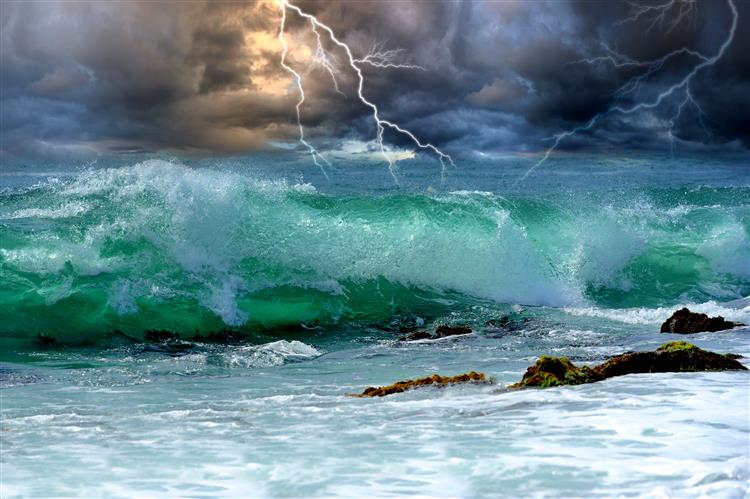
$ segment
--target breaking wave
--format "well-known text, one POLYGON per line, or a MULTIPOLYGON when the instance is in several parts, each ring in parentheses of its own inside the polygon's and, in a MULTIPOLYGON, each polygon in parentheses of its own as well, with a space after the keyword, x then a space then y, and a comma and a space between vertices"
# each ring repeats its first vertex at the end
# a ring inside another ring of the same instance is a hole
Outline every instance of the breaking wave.
POLYGON ((156 327, 191 332, 221 329, 226 326, 259 327, 379 320, 401 313, 423 313, 451 306, 487 302, 566 307, 580 311, 614 308, 664 307, 685 302, 729 301, 750 294, 750 188, 651 189, 582 198, 573 194, 543 198, 509 198, 485 192, 332 196, 321 193, 309 184, 265 180, 231 172, 192 168, 173 162, 150 160, 130 167, 88 171, 71 180, 41 183, 30 189, 4 192, 0 196, 0 276, 3 284, 1 333, 15 335, 50 331, 80 334, 114 330, 137 331, 156 327))

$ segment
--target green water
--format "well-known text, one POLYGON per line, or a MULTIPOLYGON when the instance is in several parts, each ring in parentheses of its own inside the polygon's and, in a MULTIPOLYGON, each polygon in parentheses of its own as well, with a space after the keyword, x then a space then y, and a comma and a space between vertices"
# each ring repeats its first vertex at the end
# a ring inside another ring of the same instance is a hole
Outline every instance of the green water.
POLYGON ((574 191, 502 195, 479 191, 405 192, 327 194, 306 183, 261 179, 235 172, 192 168, 173 162, 153 160, 126 167, 86 171, 75 177, 8 190, 0 197, 0 274, 4 317, 0 327, 2 337, 30 338, 40 333, 68 342, 90 340, 117 330, 137 337, 148 329, 168 329, 186 336, 229 328, 244 330, 381 322, 403 315, 436 316, 452 308, 466 308, 479 303, 514 303, 524 305, 623 307, 656 307, 687 301, 729 300, 749 295, 750 188, 741 186, 622 189, 580 194, 574 191))

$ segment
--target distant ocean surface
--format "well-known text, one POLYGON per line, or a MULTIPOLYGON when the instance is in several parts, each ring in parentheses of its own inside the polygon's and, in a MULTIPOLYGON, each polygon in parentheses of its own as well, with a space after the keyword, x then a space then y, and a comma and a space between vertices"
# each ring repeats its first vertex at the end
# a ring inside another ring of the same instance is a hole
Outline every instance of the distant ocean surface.
MULTIPOLYGON (((464 386, 439 390, 427 389, 371 401, 346 397, 368 386, 434 373, 486 372, 501 385, 517 381, 539 354, 565 355, 577 362, 594 362, 625 351, 651 349, 678 336, 658 333, 660 323, 680 306, 750 324, 750 165, 747 157, 565 156, 551 160, 518 183, 536 157, 465 158, 443 173, 438 162, 420 157, 398 163, 398 187, 384 164, 368 158, 335 161, 325 176, 303 156, 259 154, 235 158, 120 157, 85 163, 8 162, 0 173, 0 385, 2 389, 2 496, 402 496, 624 496, 639 495, 741 497, 750 492, 750 379, 746 372, 633 375, 589 385, 498 394, 495 387, 464 386), (412 343, 397 341, 404 331, 445 323, 472 325, 471 336, 412 343), (166 343, 143 341, 148 330, 169 331, 187 342, 179 351, 166 343), (501 331, 486 322, 507 315, 514 326, 501 331), (244 341, 223 344, 206 341, 213 334, 244 341)), ((704 348, 750 356, 750 327, 693 335, 686 339, 704 348)))

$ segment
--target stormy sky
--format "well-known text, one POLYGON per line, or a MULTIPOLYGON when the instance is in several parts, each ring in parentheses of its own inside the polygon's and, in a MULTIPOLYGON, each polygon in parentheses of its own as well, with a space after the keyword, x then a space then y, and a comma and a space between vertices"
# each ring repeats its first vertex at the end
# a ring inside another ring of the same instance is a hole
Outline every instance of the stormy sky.
MULTIPOLYGON (((362 64, 365 96, 379 107, 381 115, 452 154, 539 153, 551 145, 551 136, 580 126, 614 106, 625 108, 651 101, 687 76, 703 60, 713 58, 728 39, 733 16, 729 0, 661 0, 656 2, 596 1, 306 1, 294 3, 329 26, 359 59, 376 50, 394 50, 395 63, 417 65, 424 69, 376 68, 362 64), (660 64, 641 64, 637 61, 656 61, 673 51, 682 51, 660 64), (663 9, 637 9, 669 5, 663 9)), ((280 65, 279 4, 268 1, 148 1, 42 2, 1 1, 1 154, 5 157, 78 157, 146 151, 194 153, 232 153, 295 147, 298 136, 295 107, 299 95, 290 74, 280 65)), ((734 0, 738 13, 736 34, 721 58, 698 71, 690 80, 690 101, 683 86, 662 100, 660 105, 629 114, 607 113, 593 127, 562 140, 559 150, 669 150, 672 142, 680 150, 748 151, 750 143, 750 1, 734 0)), ((323 151, 345 150, 372 140, 376 136, 370 110, 357 99, 357 79, 343 52, 323 35, 323 48, 336 76, 341 93, 336 92, 329 73, 316 55, 316 40, 309 24, 290 10, 287 18, 288 63, 302 75, 306 99, 300 111, 308 138, 323 151)), ((394 147, 410 147, 407 137, 387 131, 385 140, 394 147)))

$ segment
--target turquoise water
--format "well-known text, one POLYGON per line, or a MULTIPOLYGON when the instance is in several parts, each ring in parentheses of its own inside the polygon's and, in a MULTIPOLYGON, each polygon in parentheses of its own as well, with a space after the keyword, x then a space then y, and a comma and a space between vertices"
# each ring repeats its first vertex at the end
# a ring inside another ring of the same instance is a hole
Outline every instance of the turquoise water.
MULTIPOLYGON (((744 496, 750 479, 748 375, 740 373, 634 375, 586 386, 510 393, 474 386, 416 391, 376 401, 346 397, 364 387, 432 373, 453 374, 476 369, 494 377, 499 387, 516 381, 539 354, 551 353, 590 363, 624 351, 651 349, 674 337, 657 333, 660 323, 680 305, 750 324, 750 180, 746 158, 563 158, 515 185, 532 162, 522 157, 464 161, 442 178, 437 164, 421 159, 401 163, 398 189, 380 163, 348 162, 329 170, 330 181, 301 161, 260 155, 229 160, 120 158, 89 164, 14 164, 0 175, 0 267, 3 496, 117 495, 240 496, 592 496, 611 495, 744 496), (476 331, 467 337, 412 343, 397 342, 405 329, 466 322, 476 331), (179 344, 142 341, 150 329, 169 330, 185 341, 179 344), (205 340, 218 332, 243 341, 226 345, 205 340), (506 315, 513 321, 499 330, 485 323, 506 315)), ((747 327, 728 332, 690 336, 701 347, 750 355, 747 327)))

